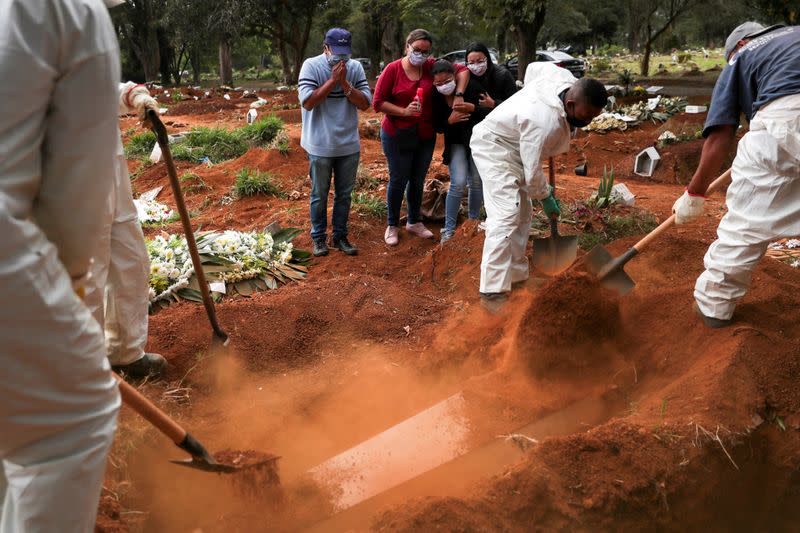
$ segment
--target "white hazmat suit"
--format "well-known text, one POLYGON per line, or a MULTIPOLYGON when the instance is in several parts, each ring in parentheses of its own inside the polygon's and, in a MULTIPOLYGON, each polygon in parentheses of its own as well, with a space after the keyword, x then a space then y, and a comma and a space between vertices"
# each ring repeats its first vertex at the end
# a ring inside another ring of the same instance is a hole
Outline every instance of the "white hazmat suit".
POLYGON ((778 238, 800 235, 800 94, 779 98, 762 107, 754 116, 748 133, 740 140, 732 167, 732 182, 727 191, 726 200, 728 211, 721 221, 717 231, 718 237, 708 250, 704 259, 705 271, 697 280, 694 295, 700 311, 706 316, 724 320, 732 318, 736 304, 745 294, 750 284, 753 271, 765 253, 769 243, 778 238))
POLYGON ((532 216, 531 199, 541 200, 550 196, 550 188, 542 168, 542 160, 568 151, 571 132, 559 94, 578 81, 568 71, 547 63, 533 63, 527 69, 525 86, 499 106, 474 128, 470 144, 474 161, 483 181, 484 202, 487 215, 486 231, 481 268, 480 292, 485 294, 509 292, 513 283, 529 279, 529 263, 526 253, 532 216))
MULTIPOLYGON (((101 217, 102 225, 86 290, 86 302, 94 317, 105 331, 108 356, 112 366, 122 366, 130 364, 142 358, 147 339, 148 323, 149 259, 133 199, 126 158, 120 140, 116 149, 116 165, 113 182, 113 191, 106 203, 101 217)), ((131 97, 132 90, 142 87, 132 82, 119 85, 119 112, 123 114, 136 112, 137 108, 131 97)))
POLYGON ((100 213, 110 193, 117 137, 116 90, 120 74, 117 41, 106 7, 100 0, 0 0, 0 184, 0 366, 0 457, 6 485, 0 476, 0 497, 3 501, 0 533, 88 532, 93 530, 107 454, 112 441, 119 404, 119 394, 105 354, 102 331, 73 289, 72 281, 86 276, 101 220, 100 213))

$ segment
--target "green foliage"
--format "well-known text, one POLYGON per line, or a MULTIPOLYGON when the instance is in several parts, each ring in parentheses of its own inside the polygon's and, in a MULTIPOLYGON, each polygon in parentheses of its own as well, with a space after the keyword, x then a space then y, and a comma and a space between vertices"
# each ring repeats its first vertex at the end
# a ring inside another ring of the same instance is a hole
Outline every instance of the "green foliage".
POLYGON ((283 121, 275 115, 270 115, 265 118, 260 119, 251 124, 245 126, 236 130, 236 135, 242 140, 255 144, 264 146, 270 144, 284 127, 283 121))
POLYGON ((646 211, 634 210, 628 213, 616 215, 607 211, 598 215, 598 223, 592 226, 596 231, 584 231, 580 233, 578 239, 579 247, 584 250, 590 250, 599 243, 603 245, 622 238, 635 235, 645 235, 657 227, 658 223, 654 215, 646 211))
POLYGON ((235 194, 239 197, 253 196, 259 194, 271 195, 281 197, 286 196, 275 182, 275 178, 272 174, 263 172, 256 170, 245 168, 237 173, 234 188, 235 194))
POLYGON ((680 64, 684 64, 689 62, 692 58, 692 54, 688 52, 681 52, 677 54, 677 62, 680 64))
POLYGON ((387 213, 387 209, 385 200, 381 198, 373 196, 365 192, 356 192, 352 198, 352 204, 354 209, 359 213, 366 216, 380 218, 385 217, 387 213))
POLYGON ((631 71, 627 68, 617 73, 618 83, 625 87, 625 93, 627 94, 630 86, 633 82, 633 75, 631 71))
POLYGON ((358 167, 355 186, 356 190, 361 190, 368 191, 377 189, 380 183, 379 179, 371 175, 368 170, 361 166, 358 167))
POLYGON ((179 179, 182 185, 183 190, 187 193, 196 193, 205 190, 209 190, 211 189, 198 174, 192 172, 188 172, 181 175, 179 179))
POLYGON ((613 202, 612 194, 612 190, 614 183, 614 171, 613 166, 610 172, 604 166, 603 176, 600 181, 597 191, 593 193, 587 201, 587 205, 599 209, 610 207, 613 202))
POLYGON ((608 71, 612 69, 612 63, 609 59, 602 57, 596 57, 590 62, 591 68, 592 73, 599 73, 608 71))
POLYGON ((131 159, 135 159, 142 156, 148 156, 151 152, 153 147, 156 142, 156 137, 154 133, 150 131, 146 131, 132 136, 125 145, 124 150, 126 158, 131 159))
POLYGON ((236 134, 222 128, 197 127, 192 129, 184 141, 171 146, 173 158, 179 160, 199 161, 207 156, 214 164, 239 157, 247 151, 248 147, 246 141, 236 134))
POLYGON ((176 89, 174 93, 171 95, 171 99, 173 103, 180 103, 182 100, 182 95, 179 90, 176 89))

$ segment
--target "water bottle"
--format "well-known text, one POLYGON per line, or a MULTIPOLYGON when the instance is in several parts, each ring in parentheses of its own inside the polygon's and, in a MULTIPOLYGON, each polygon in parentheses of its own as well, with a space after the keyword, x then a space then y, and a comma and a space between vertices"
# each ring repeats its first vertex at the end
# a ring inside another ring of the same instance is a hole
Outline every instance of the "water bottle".
POLYGON ((414 114, 416 115, 413 116, 419 116, 421 115, 423 94, 423 88, 419 87, 416 92, 416 101, 418 101, 420 105, 420 111, 414 114))

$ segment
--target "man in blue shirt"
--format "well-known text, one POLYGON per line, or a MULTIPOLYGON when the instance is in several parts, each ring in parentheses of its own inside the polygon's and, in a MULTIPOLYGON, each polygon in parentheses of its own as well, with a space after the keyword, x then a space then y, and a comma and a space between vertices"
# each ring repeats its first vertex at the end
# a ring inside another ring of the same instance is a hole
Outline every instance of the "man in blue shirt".
POLYGON ((332 28, 325 36, 322 54, 306 60, 301 69, 298 82, 299 99, 302 106, 302 126, 301 145, 308 154, 312 187, 310 202, 311 233, 314 256, 327 255, 327 202, 332 175, 334 179, 334 203, 332 215, 332 246, 349 255, 357 255, 357 248, 348 241, 348 220, 352 193, 360 159, 360 142, 358 128, 358 110, 365 110, 371 105, 371 94, 362 65, 351 60, 351 33, 341 28, 332 28))
POLYGON ((736 304, 746 293, 754 269, 765 253, 769 243, 776 238, 800 235, 800 26, 774 26, 766 28, 756 22, 747 22, 736 28, 727 39, 725 52, 728 63, 717 81, 703 133, 706 138, 699 165, 684 194, 673 206, 677 224, 683 224, 702 215, 705 191, 719 171, 725 157, 734 144, 740 114, 744 114, 749 123, 749 130, 739 142, 732 168, 732 182, 728 189, 726 200, 728 211, 719 224, 717 239, 708 250, 704 262, 706 270, 697 280, 694 293, 697 309, 706 325, 721 328, 730 324, 736 304))

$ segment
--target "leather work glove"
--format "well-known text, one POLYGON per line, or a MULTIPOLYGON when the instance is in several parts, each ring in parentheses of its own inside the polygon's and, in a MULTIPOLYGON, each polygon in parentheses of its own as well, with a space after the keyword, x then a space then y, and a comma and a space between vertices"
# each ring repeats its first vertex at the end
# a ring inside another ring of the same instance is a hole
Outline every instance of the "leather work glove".
POLYGON ((682 196, 674 203, 672 211, 676 216, 675 223, 679 225, 687 223, 699 217, 703 213, 704 209, 705 196, 690 194, 687 189, 682 196))
POLYGON ((560 217, 561 212, 559 203, 555 197, 555 189, 551 186, 550 195, 546 198, 540 201, 541 205, 544 212, 548 219, 560 217))
POLYGON ((142 85, 138 85, 131 89, 126 97, 127 101, 136 111, 140 120, 144 120, 146 117, 146 110, 151 109, 158 113, 159 111, 159 107, 157 102, 150 94, 146 87, 142 85))

